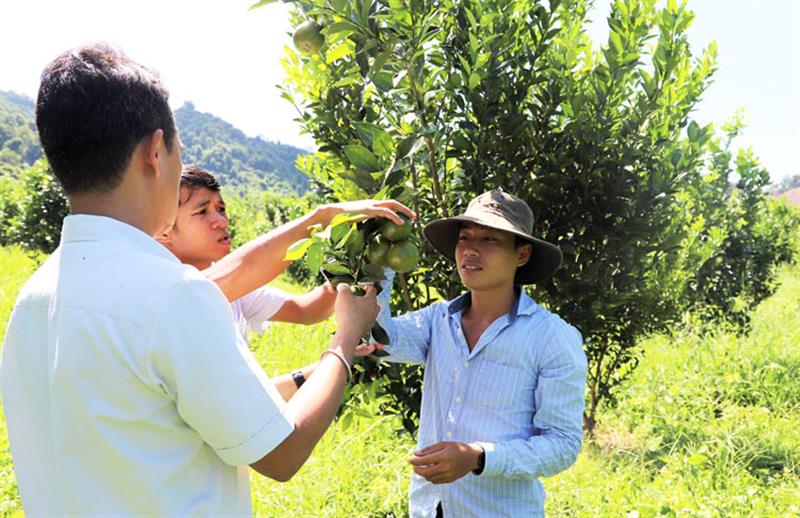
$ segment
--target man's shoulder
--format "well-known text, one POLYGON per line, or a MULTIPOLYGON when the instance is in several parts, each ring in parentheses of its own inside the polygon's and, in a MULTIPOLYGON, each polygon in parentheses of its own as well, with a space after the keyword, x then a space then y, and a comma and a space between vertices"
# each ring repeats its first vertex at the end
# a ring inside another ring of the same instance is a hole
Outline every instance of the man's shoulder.
POLYGON ((194 268, 158 255, 122 248, 117 250, 110 248, 100 251, 95 249, 86 251, 80 249, 64 250, 59 247, 26 282, 17 299, 16 306, 37 305, 78 308, 90 312, 119 318, 143 325, 152 320, 153 312, 159 310, 173 291, 179 286, 196 286, 201 290, 213 290, 213 284, 194 268))
POLYGON ((545 307, 537 304, 526 295, 528 302, 533 308, 529 311, 531 318, 524 321, 529 325, 537 329, 540 334, 545 336, 552 340, 556 340, 579 347, 581 347, 583 339, 579 330, 559 315, 545 307))

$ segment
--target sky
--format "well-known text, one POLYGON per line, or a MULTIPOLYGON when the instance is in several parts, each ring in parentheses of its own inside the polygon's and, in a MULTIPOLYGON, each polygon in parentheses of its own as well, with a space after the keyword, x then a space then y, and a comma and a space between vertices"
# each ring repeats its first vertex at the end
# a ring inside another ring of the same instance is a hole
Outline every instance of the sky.
MULTIPOLYGON (((285 45, 291 45, 289 7, 281 1, 253 11, 247 9, 255 0, 137 0, 133 2, 112 2, 108 0, 35 1, 7 0, 0 7, 0 90, 10 90, 35 98, 41 69, 60 52, 87 42, 101 40, 114 44, 140 63, 158 71, 170 93, 174 109, 191 100, 197 109, 221 117, 249 135, 313 150, 314 142, 293 120, 298 115, 294 107, 280 97, 276 86, 286 76, 279 62, 285 45)), ((702 125, 711 122, 721 124, 743 108, 746 127, 738 142, 739 146, 752 147, 775 181, 800 172, 800 165, 795 158, 800 142, 800 0, 688 0, 688 6, 697 15, 688 35, 696 56, 715 39, 718 44, 718 70, 692 118, 702 125)), ((605 19, 610 9, 611 0, 596 0, 589 33, 596 43, 606 42, 608 30, 605 19)))

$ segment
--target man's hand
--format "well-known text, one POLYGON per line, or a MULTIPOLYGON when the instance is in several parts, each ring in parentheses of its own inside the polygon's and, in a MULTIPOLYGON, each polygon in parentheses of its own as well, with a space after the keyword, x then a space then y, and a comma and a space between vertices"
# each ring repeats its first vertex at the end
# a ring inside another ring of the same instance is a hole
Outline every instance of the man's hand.
POLYGON ((392 220, 398 224, 404 223, 397 213, 403 214, 413 220, 416 216, 415 212, 403 204, 394 200, 360 200, 358 201, 342 202, 323 206, 321 209, 326 211, 327 219, 324 226, 328 224, 333 217, 341 213, 353 213, 362 214, 368 217, 380 217, 392 220))
POLYGON ((355 356, 363 357, 372 355, 376 350, 384 350, 385 346, 386 345, 375 342, 370 343, 361 343, 355 350, 355 356))
POLYGON ((356 346, 360 339, 373 325, 377 317, 379 309, 376 299, 376 290, 372 285, 365 286, 365 295, 359 296, 352 293, 349 285, 343 282, 337 286, 337 297, 335 305, 335 312, 337 324, 336 334, 346 337, 347 349, 343 352, 351 361, 356 346))
POLYGON ((416 452, 414 456, 409 461, 415 472, 433 484, 450 483, 462 477, 471 471, 478 468, 478 459, 481 449, 478 445, 458 442, 440 442, 416 452))

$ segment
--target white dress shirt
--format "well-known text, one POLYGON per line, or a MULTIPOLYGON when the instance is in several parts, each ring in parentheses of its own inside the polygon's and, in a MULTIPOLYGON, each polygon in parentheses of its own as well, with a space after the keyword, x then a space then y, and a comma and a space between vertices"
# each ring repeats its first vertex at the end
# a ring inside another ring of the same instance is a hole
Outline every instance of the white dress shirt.
POLYGON ((411 516, 434 516, 437 505, 441 503, 445 517, 543 517, 545 492, 538 478, 553 475, 569 467, 576 459, 582 444, 582 418, 587 365, 580 333, 557 316, 538 305, 522 291, 510 313, 495 320, 482 334, 470 352, 461 325, 462 314, 470 302, 470 294, 392 319, 385 303, 386 295, 382 292, 382 309, 378 320, 390 337, 388 361, 424 363, 423 393, 417 445, 420 449, 442 441, 480 443, 485 449, 485 466, 481 476, 470 473, 449 484, 433 484, 413 473, 409 494, 411 516))
POLYGON ((20 494, 28 516, 52 515, 225 516, 251 514, 247 465, 263 457, 289 435, 293 428, 281 397, 250 354, 233 325, 231 309, 219 289, 194 268, 182 265, 164 246, 132 226, 106 217, 78 215, 65 218, 60 246, 32 276, 21 291, 9 322, 0 364, 5 415, 20 494))

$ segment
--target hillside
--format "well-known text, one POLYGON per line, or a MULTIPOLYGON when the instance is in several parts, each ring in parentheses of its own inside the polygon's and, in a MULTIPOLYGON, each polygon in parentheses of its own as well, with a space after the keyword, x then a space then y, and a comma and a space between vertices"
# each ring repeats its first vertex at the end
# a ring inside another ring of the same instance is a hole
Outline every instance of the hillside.
POLYGON ((32 165, 42 154, 38 141, 33 115, 34 109, 34 101, 24 96, 11 92, 0 92, 0 173, 9 172, 32 165))
MULTIPOLYGON (((307 151, 291 146, 249 137, 229 123, 211 114, 198 112, 192 103, 187 103, 175 112, 177 122, 184 147, 183 162, 187 164, 197 164, 218 175, 223 185, 239 193, 252 189, 265 190, 284 195, 302 194, 308 190, 308 178, 294 167, 296 157, 307 151)), ((15 93, 0 91, 0 174, 10 173, 33 164, 42 154, 37 135, 34 119, 34 100, 15 93)))
POLYGON ((192 103, 186 103, 175 112, 183 146, 183 163, 188 164, 198 164, 219 176, 223 185, 238 191, 243 191, 250 187, 282 194, 303 194, 308 188, 308 178, 294 167, 296 157, 307 152, 295 147, 248 137, 244 133, 225 121, 213 115, 197 111, 192 103))

